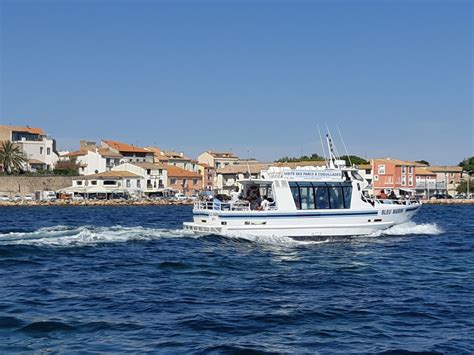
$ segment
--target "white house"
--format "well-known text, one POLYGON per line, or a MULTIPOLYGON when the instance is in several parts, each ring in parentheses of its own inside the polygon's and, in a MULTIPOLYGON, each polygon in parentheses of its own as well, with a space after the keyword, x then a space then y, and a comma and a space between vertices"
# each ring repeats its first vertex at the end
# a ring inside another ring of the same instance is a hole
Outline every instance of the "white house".
POLYGON ((144 162, 138 163, 124 163, 114 167, 112 170, 115 171, 124 171, 129 172, 135 174, 139 176, 143 179, 144 183, 142 187, 142 191, 148 196, 162 194, 167 187, 167 171, 166 166, 159 164, 150 163, 144 162))
POLYGON ((198 162, 206 164, 215 168, 216 170, 224 167, 228 165, 231 165, 238 162, 240 159, 231 152, 218 152, 209 150, 209 151, 204 152, 198 156, 198 162))
POLYGON ((75 196, 82 196, 86 198, 94 197, 108 199, 121 196, 128 196, 137 197, 142 196, 143 192, 144 180, 141 176, 127 171, 106 171, 101 173, 78 177, 73 179, 73 183, 71 187, 61 190, 62 192, 71 193, 75 196))
POLYGON ((16 145, 19 146, 26 157, 28 161, 24 168, 29 171, 46 170, 53 170, 59 158, 59 157, 56 151, 56 143, 54 139, 49 138, 43 129, 26 126, 10 126, 0 125, 0 141, 5 140, 9 140, 16 145))
POLYGON ((111 171, 113 167, 121 164, 124 160, 122 155, 110 149, 103 147, 97 148, 94 142, 81 141, 79 150, 61 156, 61 159, 69 159, 76 162, 79 167, 79 175, 88 175, 100 173, 106 171, 111 171))

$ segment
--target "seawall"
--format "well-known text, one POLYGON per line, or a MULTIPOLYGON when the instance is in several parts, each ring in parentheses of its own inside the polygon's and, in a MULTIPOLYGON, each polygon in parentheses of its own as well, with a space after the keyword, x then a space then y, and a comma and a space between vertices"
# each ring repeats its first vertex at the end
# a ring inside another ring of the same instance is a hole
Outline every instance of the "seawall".
POLYGON ((9 195, 11 197, 15 195, 23 195, 33 193, 38 190, 45 191, 56 191, 67 187, 72 186, 72 180, 75 176, 0 176, 0 193, 9 195))

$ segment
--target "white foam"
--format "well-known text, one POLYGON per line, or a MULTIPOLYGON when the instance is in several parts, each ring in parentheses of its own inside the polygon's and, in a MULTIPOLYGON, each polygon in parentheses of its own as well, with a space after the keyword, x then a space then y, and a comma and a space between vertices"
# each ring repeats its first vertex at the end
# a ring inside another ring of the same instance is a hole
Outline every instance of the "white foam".
POLYGON ((438 235, 444 233, 442 229, 434 223, 429 223, 417 224, 412 221, 402 224, 396 225, 385 230, 375 232, 369 235, 373 237, 385 235, 394 236, 415 235, 438 235))
POLYGON ((114 243, 125 242, 135 240, 143 240, 143 241, 159 239, 165 237, 178 237, 189 234, 181 229, 155 229, 139 227, 124 227, 120 226, 106 227, 83 226, 74 228, 59 225, 59 226, 43 228, 36 231, 24 233, 18 233, 0 234, 0 244, 7 245, 13 244, 18 245, 59 246, 70 246, 93 245, 100 243, 114 243))

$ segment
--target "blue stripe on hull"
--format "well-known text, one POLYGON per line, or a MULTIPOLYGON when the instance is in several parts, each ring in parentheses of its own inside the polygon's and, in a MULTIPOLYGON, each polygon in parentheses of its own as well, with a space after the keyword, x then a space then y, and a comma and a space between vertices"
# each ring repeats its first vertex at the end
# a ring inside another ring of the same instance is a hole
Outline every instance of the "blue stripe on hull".
MULTIPOLYGON (((218 214, 218 218, 291 218, 298 217, 296 218, 305 217, 332 217, 339 216, 337 217, 356 216, 377 216, 379 212, 376 211, 372 212, 359 212, 337 213, 321 213, 295 214, 297 213, 289 214, 270 214, 248 215, 228 215, 218 214)), ((193 216, 208 216, 208 214, 198 213, 193 216)))

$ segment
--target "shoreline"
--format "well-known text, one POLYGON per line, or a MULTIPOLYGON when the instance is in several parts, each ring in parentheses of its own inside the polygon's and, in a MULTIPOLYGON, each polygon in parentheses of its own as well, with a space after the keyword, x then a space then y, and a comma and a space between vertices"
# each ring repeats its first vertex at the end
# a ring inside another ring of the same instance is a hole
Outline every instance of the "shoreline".
MULTIPOLYGON (((142 200, 138 201, 122 200, 85 200, 81 201, 61 200, 57 200, 55 201, 0 201, 0 207, 26 207, 43 206, 47 207, 62 206, 170 206, 193 205, 194 201, 188 200, 180 201, 158 200, 142 200)), ((450 199, 446 200, 430 200, 420 201, 424 204, 435 205, 459 205, 474 204, 474 199, 456 200, 450 199)))

